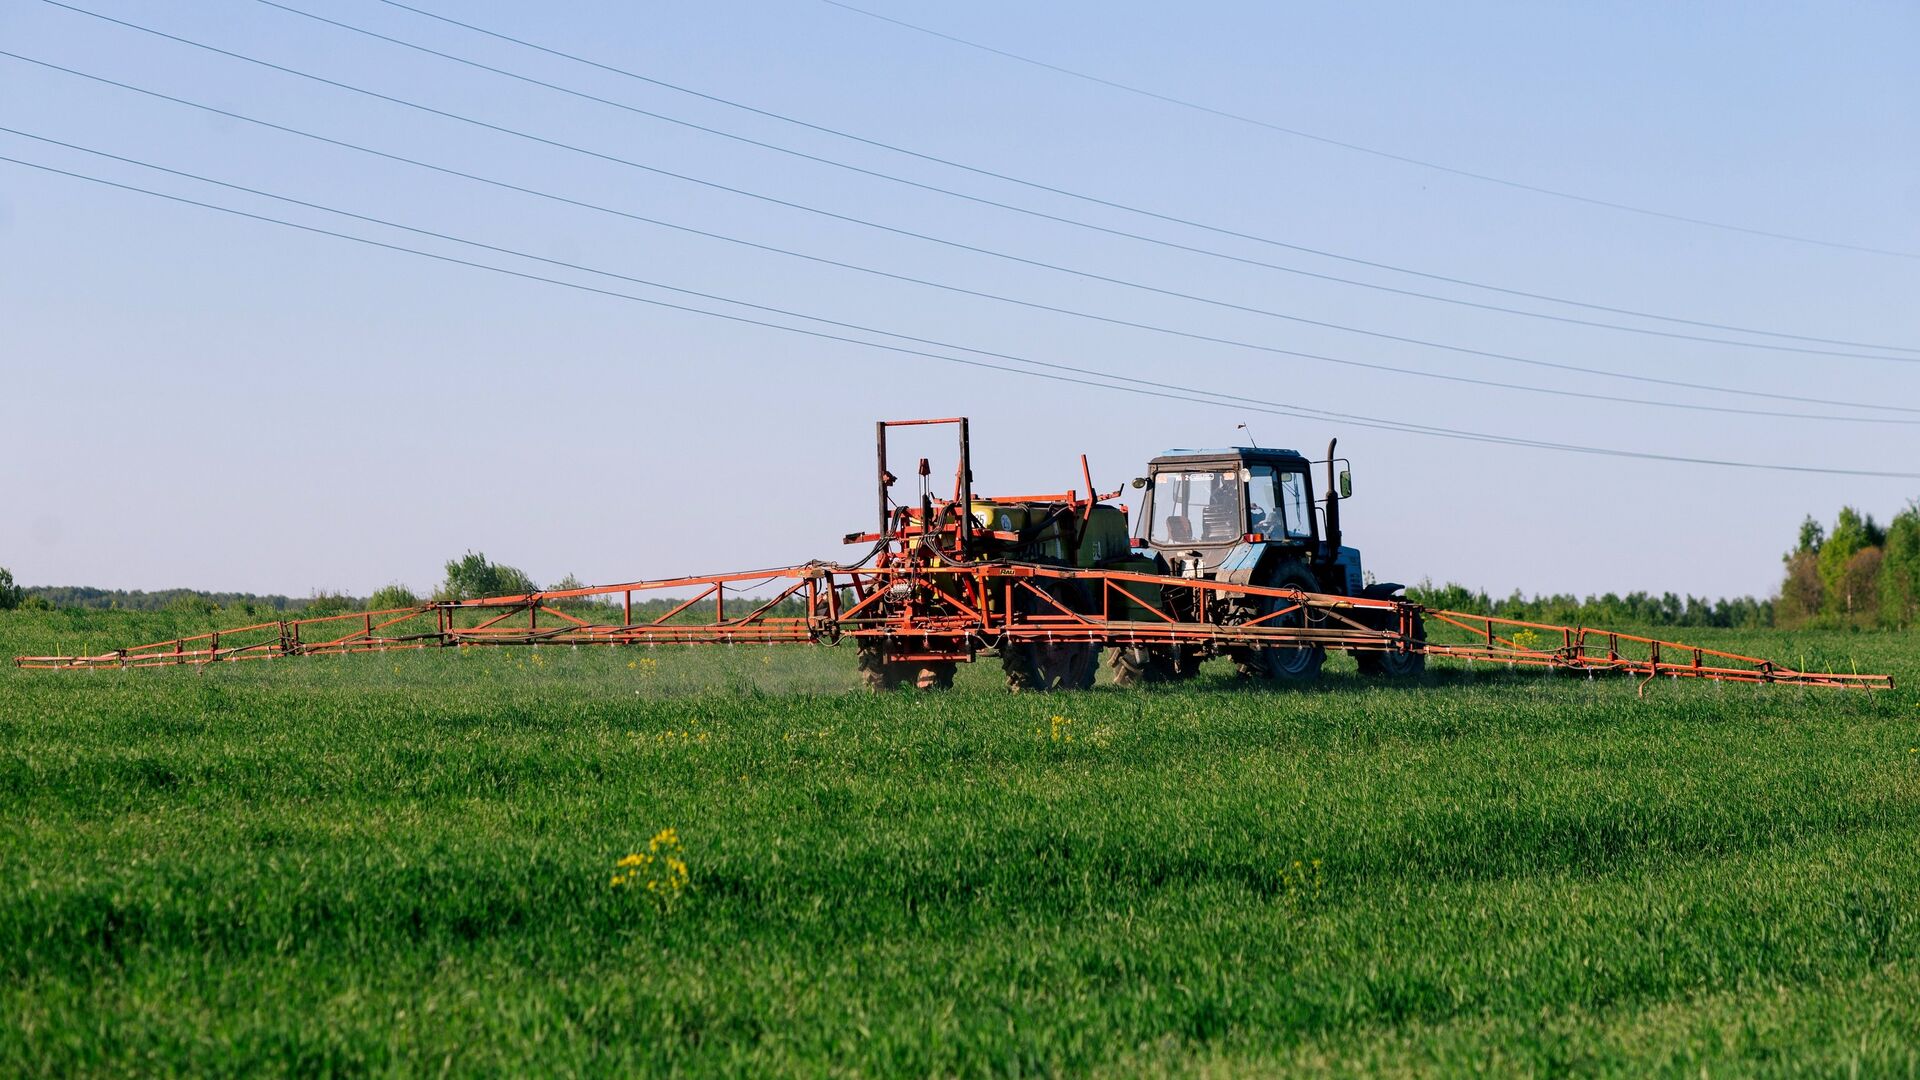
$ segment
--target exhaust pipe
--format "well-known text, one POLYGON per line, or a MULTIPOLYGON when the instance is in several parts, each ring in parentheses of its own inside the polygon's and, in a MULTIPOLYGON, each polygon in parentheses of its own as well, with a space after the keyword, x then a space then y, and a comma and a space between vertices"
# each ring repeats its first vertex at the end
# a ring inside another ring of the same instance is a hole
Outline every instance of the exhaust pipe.
POLYGON ((1337 438, 1330 440, 1327 458, 1325 509, 1326 540, 1332 555, 1337 555, 1338 550, 1342 545, 1342 536, 1340 524, 1339 499, 1335 473, 1335 452, 1337 445, 1337 438))

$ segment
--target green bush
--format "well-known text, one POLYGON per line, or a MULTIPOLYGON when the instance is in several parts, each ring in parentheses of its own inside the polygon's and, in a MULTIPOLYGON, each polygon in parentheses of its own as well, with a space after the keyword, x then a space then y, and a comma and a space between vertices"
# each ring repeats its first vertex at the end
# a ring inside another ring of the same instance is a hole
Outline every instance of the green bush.
POLYGON ((183 590, 169 597, 162 610, 170 613, 197 616, 210 616, 216 609, 215 603, 205 595, 183 590))
POLYGON ((374 592, 367 602, 367 609, 376 611, 416 606, 420 599, 404 585, 392 583, 374 592))
POLYGON ((20 606, 24 598, 24 590, 15 584, 12 572, 8 568, 0 567, 0 610, 11 610, 20 606))
POLYGON ((463 557, 445 563, 446 578, 434 595, 435 600, 461 600, 492 596, 516 595, 534 592, 539 588, 526 573, 516 568, 491 562, 481 553, 469 550, 463 557))
POLYGON ((355 598, 342 594, 323 590, 315 593, 299 610, 302 617, 314 618, 341 614, 358 610, 360 606, 355 598))

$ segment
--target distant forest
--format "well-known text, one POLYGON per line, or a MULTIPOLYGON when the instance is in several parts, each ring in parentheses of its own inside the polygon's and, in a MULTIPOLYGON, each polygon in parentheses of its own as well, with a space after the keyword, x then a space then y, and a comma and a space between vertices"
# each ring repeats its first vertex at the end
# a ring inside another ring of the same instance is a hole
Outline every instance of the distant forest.
MULTIPOLYGON (((1427 606, 1539 622, 1596 626, 1770 628, 1908 628, 1920 612, 1920 504, 1909 504, 1884 526, 1852 507, 1843 507, 1830 529, 1809 516, 1802 525, 1793 547, 1784 554, 1785 576, 1778 594, 1771 598, 1719 598, 1640 592, 1581 597, 1570 594, 1495 597, 1454 583, 1438 586, 1429 581, 1408 589, 1409 597, 1427 606)), ((405 586, 389 585, 366 599, 328 592, 305 597, 176 589, 148 592, 73 586, 15 587, 5 570, 0 568, 0 607, 109 609, 182 612, 224 617, 262 617, 279 614, 318 615, 409 606, 419 601, 405 586)), ((446 564, 446 579, 430 594, 432 599, 458 599, 536 591, 540 588, 523 572, 472 551, 446 564)), ((557 605, 600 620, 619 620, 618 604, 567 601, 557 605)), ((634 598, 634 620, 647 622, 666 613, 678 600, 634 598)), ((785 616, 802 614, 799 605, 788 601, 773 613, 785 616)), ((555 590, 578 588, 581 584, 570 575, 549 587, 555 590)), ((688 608, 683 617, 712 612, 709 601, 688 608)))
POLYGON ((184 606, 196 609, 252 607, 257 610, 296 612, 312 600, 278 595, 260 595, 248 593, 210 592, 182 588, 149 592, 138 590, 112 590, 82 586, 31 586, 24 589, 25 598, 43 600, 45 607, 55 608, 106 609, 141 611, 178 610, 184 606))
POLYGON ((1535 622, 1589 626, 1767 628, 1774 624, 1776 600, 1747 597, 1714 599, 1665 593, 1658 596, 1642 591, 1621 595, 1611 593, 1581 598, 1570 594, 1526 596, 1517 591, 1504 599, 1452 583, 1435 587, 1429 582, 1407 589, 1409 598, 1429 607, 1535 622))
MULTIPOLYGON (((328 616, 351 612, 409 607, 425 599, 458 600, 541 591, 542 587, 520 569, 488 560, 484 554, 471 551, 446 563, 444 580, 424 599, 403 585, 390 584, 365 597, 323 591, 307 597, 178 589, 153 591, 104 589, 84 586, 14 587, 6 571, 0 567, 0 609, 19 607, 36 610, 67 609, 163 611, 222 620, 328 616)), ((596 621, 617 622, 624 616, 620 603, 596 599, 551 601, 553 607, 596 621)), ((635 595, 631 613, 636 622, 654 621, 681 607, 681 598, 635 595)), ((688 606, 674 616, 676 621, 712 616, 716 606, 711 599, 688 606)), ((729 594, 727 604, 728 614, 744 614, 758 606, 759 601, 729 594)), ((804 605, 790 599, 770 610, 769 614, 786 617, 804 615, 804 605)), ((572 574, 544 588, 561 592, 583 586, 572 574)))
MULTIPOLYGON (((419 601, 409 593, 402 595, 384 590, 369 599, 329 593, 303 598, 245 593, 227 593, 182 589, 156 591, 112 590, 74 586, 23 588, 20 606, 36 610, 69 609, 161 611, 217 617, 316 616, 410 606, 419 601)), ((619 602, 569 600, 552 602, 556 608, 601 621, 618 622, 624 614, 619 602)), ((635 596, 631 611, 635 622, 654 621, 680 605, 682 598, 635 596)), ((729 615, 750 611, 761 602, 729 593, 727 607, 729 615)), ((804 604, 788 600, 770 611, 775 616, 804 615, 804 604)), ((683 613, 686 617, 711 616, 716 605, 710 600, 688 606, 683 613)), ((553 588, 577 587, 562 581, 553 588)))

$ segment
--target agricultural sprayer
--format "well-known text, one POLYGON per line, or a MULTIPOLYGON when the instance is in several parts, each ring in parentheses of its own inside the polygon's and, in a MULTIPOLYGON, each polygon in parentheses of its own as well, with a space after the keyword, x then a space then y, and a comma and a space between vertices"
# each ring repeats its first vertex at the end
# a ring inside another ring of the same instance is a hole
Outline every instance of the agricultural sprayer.
POLYGON ((1118 491, 1097 493, 1083 456, 1080 488, 1052 495, 975 496, 966 418, 878 422, 876 529, 844 537, 868 550, 857 560, 419 604, 377 611, 268 622, 84 656, 18 656, 21 667, 73 669, 195 665, 263 658, 462 646, 776 644, 852 645, 864 683, 875 689, 950 686, 957 665, 996 654, 1014 690, 1082 689, 1092 685, 1104 650, 1118 684, 1173 682, 1193 676, 1207 658, 1228 657, 1245 679, 1298 683, 1318 678, 1327 651, 1347 651, 1366 676, 1414 676, 1431 656, 1578 671, 1836 687, 1892 688, 1887 675, 1799 671, 1763 659, 1622 633, 1433 609, 1408 601, 1397 584, 1368 582, 1356 549, 1343 545, 1339 506, 1352 493, 1350 473, 1328 447, 1325 490, 1315 499, 1312 462, 1294 451, 1253 447, 1169 451, 1133 482, 1143 498, 1137 535, 1118 491), (957 429, 958 461, 951 489, 936 490, 928 459, 919 459, 917 492, 903 499, 889 466, 888 437, 893 429, 935 425, 957 429), (635 618, 634 597, 674 597, 663 613, 635 618))

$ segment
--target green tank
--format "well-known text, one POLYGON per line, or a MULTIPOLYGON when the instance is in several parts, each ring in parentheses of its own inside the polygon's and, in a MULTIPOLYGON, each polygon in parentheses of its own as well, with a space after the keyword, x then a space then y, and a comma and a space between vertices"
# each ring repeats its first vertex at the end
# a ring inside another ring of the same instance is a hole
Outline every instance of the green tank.
MULTIPOLYGON (((1085 519, 1055 503, 1000 502, 977 499, 971 505, 976 526, 989 534, 979 539, 979 547, 989 557, 1077 568, 1120 570, 1152 575, 1160 572, 1158 564, 1151 556, 1133 551, 1127 514, 1118 506, 1099 503, 1085 519)), ((1122 620, 1151 620, 1156 618, 1135 601, 1115 592, 1105 597, 1106 617, 1122 620)), ((1097 588, 1061 590, 1071 598, 1068 606, 1098 614, 1103 604, 1097 588)), ((1144 603, 1161 604, 1160 586, 1141 583, 1128 589, 1144 603)))

